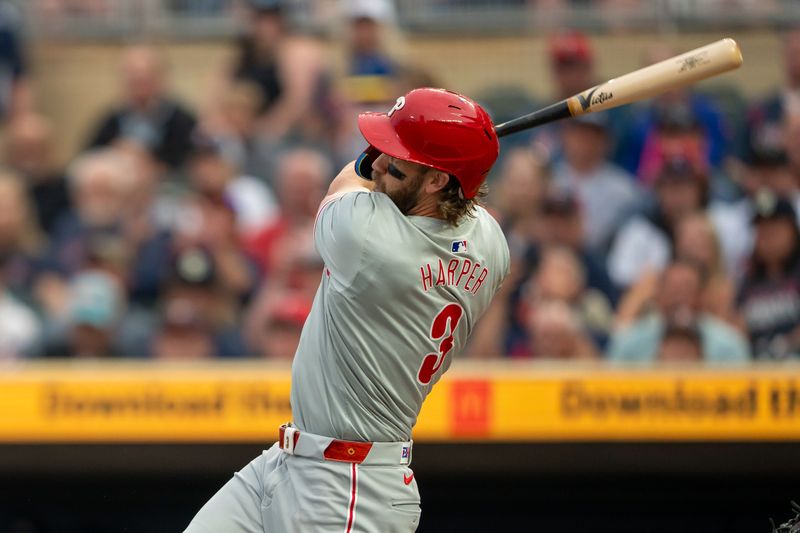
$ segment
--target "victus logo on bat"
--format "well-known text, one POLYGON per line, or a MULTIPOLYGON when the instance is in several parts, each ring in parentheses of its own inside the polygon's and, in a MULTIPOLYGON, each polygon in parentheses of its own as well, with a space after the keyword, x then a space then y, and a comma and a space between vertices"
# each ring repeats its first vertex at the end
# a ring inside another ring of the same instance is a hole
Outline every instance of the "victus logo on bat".
POLYGON ((601 92, 594 96, 591 100, 591 105, 598 105, 603 103, 613 98, 613 93, 601 91, 601 92))
POLYGON ((581 107, 584 111, 588 110, 590 106, 598 105, 610 100, 614 97, 613 92, 609 91, 608 92, 604 91, 597 92, 601 86, 597 86, 587 91, 585 95, 581 94, 577 96, 581 107))

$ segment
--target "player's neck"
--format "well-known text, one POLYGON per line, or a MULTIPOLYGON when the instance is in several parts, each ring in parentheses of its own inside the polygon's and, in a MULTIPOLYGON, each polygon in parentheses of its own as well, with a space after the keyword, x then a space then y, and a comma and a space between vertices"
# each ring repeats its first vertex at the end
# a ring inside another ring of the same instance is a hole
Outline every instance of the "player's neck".
POLYGON ((438 204, 439 200, 438 195, 427 195, 421 198, 420 198, 416 205, 408 211, 407 216, 422 216, 440 219, 444 219, 438 208, 438 204))

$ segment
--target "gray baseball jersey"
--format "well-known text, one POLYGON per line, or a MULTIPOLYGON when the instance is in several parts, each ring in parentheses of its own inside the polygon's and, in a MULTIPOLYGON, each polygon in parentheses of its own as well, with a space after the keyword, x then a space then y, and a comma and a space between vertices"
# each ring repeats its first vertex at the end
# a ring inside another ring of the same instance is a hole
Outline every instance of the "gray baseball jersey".
POLYGON ((364 190, 335 196, 320 208, 314 232, 316 246, 326 266, 311 312, 304 327, 293 364, 291 398, 294 421, 299 430, 340 439, 364 441, 408 441, 424 399, 465 344, 475 324, 487 308, 509 270, 509 249, 500 227, 487 211, 479 207, 473 217, 465 217, 457 227, 430 217, 404 216, 387 195, 364 190))
MULTIPOLYGON (((482 208, 455 228, 438 219, 402 215, 387 195, 365 191, 342 194, 321 207, 315 228, 316 245, 327 266, 293 363, 292 401, 295 424, 300 430, 300 442, 322 453, 325 437, 361 441, 408 441, 423 401, 467 339, 478 318, 484 312, 509 269, 509 253, 505 239, 495 220, 482 208)), ((413 473, 399 453, 387 458, 373 453, 379 445, 374 444, 364 463, 328 461, 285 453, 276 445, 241 470, 204 505, 185 531, 189 533, 275 533, 279 532, 318 533, 406 533, 415 531, 420 518, 419 493, 413 473)))

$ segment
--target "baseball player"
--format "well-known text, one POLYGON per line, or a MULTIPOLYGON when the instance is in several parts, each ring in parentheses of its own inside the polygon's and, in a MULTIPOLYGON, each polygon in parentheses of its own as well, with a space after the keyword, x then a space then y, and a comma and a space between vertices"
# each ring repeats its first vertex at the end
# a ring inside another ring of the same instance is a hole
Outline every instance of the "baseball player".
POLYGON ((322 280, 293 361, 291 401, 295 421, 280 428, 278 442, 239 472, 198 512, 186 531, 193 533, 284 533, 288 532, 375 533, 414 532, 420 519, 420 497, 410 464, 412 451, 411 433, 424 399, 458 353, 509 271, 509 250, 498 224, 477 202, 485 177, 498 156, 498 142, 488 113, 468 98, 445 90, 423 88, 399 98, 389 113, 361 113, 357 124, 370 146, 356 162, 344 168, 332 183, 318 213, 314 231, 315 244, 325 263, 322 280))

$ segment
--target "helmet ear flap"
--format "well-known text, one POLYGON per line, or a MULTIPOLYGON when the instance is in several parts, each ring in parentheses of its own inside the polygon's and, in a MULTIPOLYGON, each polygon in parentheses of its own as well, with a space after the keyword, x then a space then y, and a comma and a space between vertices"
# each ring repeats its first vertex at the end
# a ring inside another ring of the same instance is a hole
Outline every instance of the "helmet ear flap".
POLYGON ((355 170, 358 176, 366 180, 372 180, 372 165, 375 161, 382 153, 372 146, 369 146, 358 158, 355 162, 355 170))

